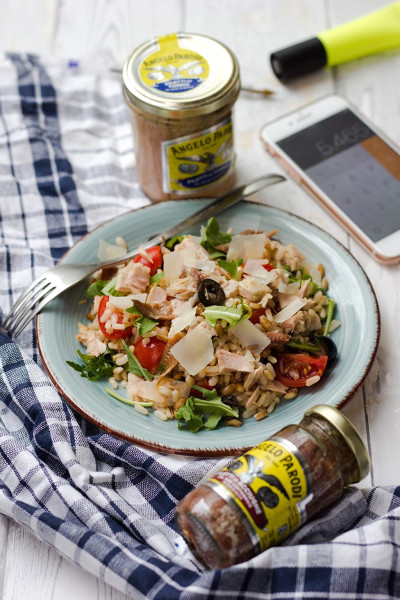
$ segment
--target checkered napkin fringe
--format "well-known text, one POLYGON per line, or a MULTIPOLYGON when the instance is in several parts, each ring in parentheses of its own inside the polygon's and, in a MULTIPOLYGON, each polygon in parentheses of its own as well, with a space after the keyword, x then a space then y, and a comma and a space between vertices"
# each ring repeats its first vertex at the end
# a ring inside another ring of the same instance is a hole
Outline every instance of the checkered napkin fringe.
MULTIPOLYGON (((377 600, 399 597, 400 489, 349 490, 341 501, 289 538, 284 545, 266 551, 249 562, 221 571, 204 571, 189 552, 176 529, 173 518, 175 505, 204 477, 227 461, 193 459, 152 453, 108 435, 73 412, 51 384, 40 363, 32 325, 19 338, 17 344, 0 334, 0 512, 16 521, 83 568, 133 598, 166 599, 354 599, 377 600)), ((102 71, 40 61, 36 56, 10 55, 0 57, 0 296, 2 316, 7 313, 13 302, 32 279, 54 264, 75 241, 109 217, 148 203, 137 185, 131 133, 118 79, 102 71)))

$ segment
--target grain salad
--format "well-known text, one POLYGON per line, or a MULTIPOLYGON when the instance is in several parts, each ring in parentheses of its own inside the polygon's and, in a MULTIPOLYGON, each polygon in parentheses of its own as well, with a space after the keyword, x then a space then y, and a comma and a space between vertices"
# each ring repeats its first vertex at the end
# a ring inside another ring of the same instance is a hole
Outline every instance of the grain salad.
MULTIPOLYGON (((201 236, 184 235, 165 241, 162 245, 140 250, 136 257, 124 264, 97 272, 87 290, 87 302, 91 302, 86 323, 79 323, 77 338, 86 351, 78 350, 81 362, 66 361, 83 376, 92 380, 107 378, 107 394, 125 403, 144 416, 150 412, 162 420, 177 419, 179 428, 195 432, 223 425, 240 427, 245 419, 252 418, 258 421, 268 417, 281 401, 293 401, 301 388, 317 385, 335 357, 335 347, 328 335, 340 324, 333 317, 335 303, 327 294, 328 283, 322 265, 311 264, 294 245, 279 243, 277 230, 267 232, 246 230, 236 234, 221 229, 213 217, 201 230, 201 236)), ((124 248, 124 241, 118 238, 117 245, 124 248)))

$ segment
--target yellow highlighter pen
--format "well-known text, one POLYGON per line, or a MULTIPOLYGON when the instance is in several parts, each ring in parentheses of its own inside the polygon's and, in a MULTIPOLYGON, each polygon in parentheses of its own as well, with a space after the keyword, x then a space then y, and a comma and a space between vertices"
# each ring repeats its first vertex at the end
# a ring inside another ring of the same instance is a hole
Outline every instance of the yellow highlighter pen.
POLYGON ((381 9, 349 22, 327 30, 310 39, 272 53, 270 58, 273 71, 278 78, 285 81, 310 72, 326 66, 333 66, 372 54, 400 46, 400 2, 395 2, 381 9))

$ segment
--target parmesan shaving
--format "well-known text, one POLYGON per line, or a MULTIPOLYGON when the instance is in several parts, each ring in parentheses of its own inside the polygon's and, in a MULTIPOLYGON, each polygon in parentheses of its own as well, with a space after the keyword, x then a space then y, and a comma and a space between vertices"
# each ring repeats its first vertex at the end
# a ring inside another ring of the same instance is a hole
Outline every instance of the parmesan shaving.
POLYGON ((195 375, 208 365, 213 360, 214 356, 211 333, 204 327, 198 326, 189 332, 178 342, 171 348, 170 352, 190 375, 195 375))
POLYGON ((251 322, 247 319, 241 319, 237 324, 230 329, 243 345, 247 347, 255 356, 259 356, 264 349, 270 344, 271 340, 251 322))
POLYGON ((118 245, 114 245, 109 243, 103 239, 100 239, 98 248, 97 257, 100 261, 116 260, 126 255, 126 249, 118 245))
POLYGON ((186 257, 184 261, 184 265, 188 267, 192 267, 196 269, 201 270, 207 273, 211 273, 214 272, 216 264, 215 261, 204 259, 198 259, 190 257, 186 257))
POLYGON ((305 305, 307 301, 297 297, 293 301, 280 311, 274 315, 274 319, 276 323, 282 323, 288 319, 296 313, 305 305))
POLYGON ((265 234, 253 234, 249 235, 237 235, 232 237, 228 250, 226 260, 229 261, 236 260, 241 257, 245 261, 248 259, 259 259, 263 258, 265 242, 266 242, 266 238, 265 234))
POLYGON ((309 263, 308 262, 305 266, 305 272, 309 274, 314 282, 320 287, 322 283, 322 279, 320 270, 318 269, 318 265, 309 263))
POLYGON ((187 310, 171 321, 171 325, 168 336, 169 338, 173 338, 176 334, 192 324, 195 318, 196 312, 196 307, 187 310))
POLYGON ((195 258, 195 249, 194 245, 193 245, 179 251, 175 251, 164 255, 164 277, 167 283, 168 284, 172 282, 173 280, 178 279, 181 274, 186 260, 190 258, 195 258))
POLYGON ((132 295, 128 295, 130 296, 109 296, 108 304, 112 304, 115 307, 124 310, 133 306, 133 299, 132 295))
POLYGON ((275 270, 267 271, 263 266, 264 264, 268 264, 268 260, 260 259, 262 260, 248 259, 245 264, 243 272, 261 280, 265 284, 269 283, 276 279, 278 275, 275 270))

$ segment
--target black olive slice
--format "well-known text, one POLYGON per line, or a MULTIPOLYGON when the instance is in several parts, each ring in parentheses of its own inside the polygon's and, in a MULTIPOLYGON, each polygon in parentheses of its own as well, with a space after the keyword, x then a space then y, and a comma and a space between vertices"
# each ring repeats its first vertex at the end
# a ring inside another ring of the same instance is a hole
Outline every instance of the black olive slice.
POLYGON ((324 354, 328 356, 328 364, 332 363, 337 359, 338 353, 336 345, 334 341, 330 338, 326 336, 320 335, 322 336, 318 336, 318 341, 324 354))
POLYGON ((221 397, 221 402, 227 405, 234 410, 238 410, 239 408, 237 397, 231 394, 229 394, 221 397))
POLYGON ((200 284, 198 290, 198 295, 200 302, 202 302, 204 306, 221 305, 224 303, 226 298, 223 290, 219 283, 209 278, 205 278, 200 284))

